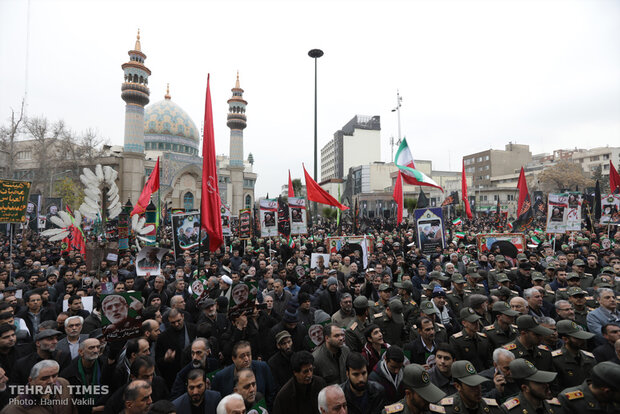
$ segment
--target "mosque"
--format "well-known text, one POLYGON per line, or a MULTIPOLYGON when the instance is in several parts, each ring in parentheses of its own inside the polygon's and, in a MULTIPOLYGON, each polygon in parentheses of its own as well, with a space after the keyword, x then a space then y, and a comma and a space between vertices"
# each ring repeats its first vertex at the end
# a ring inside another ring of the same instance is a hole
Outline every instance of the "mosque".
MULTIPOLYGON (((145 65, 146 56, 141 49, 139 30, 134 49, 129 51, 129 61, 123 64, 124 78, 121 88, 121 97, 126 104, 125 115, 124 143, 118 166, 120 179, 119 188, 122 200, 130 199, 133 203, 137 201, 147 179, 155 166, 156 160, 160 158, 160 194, 162 206, 174 209, 194 210, 200 207, 202 168, 200 130, 186 112, 172 100, 168 88, 163 100, 150 104, 148 82, 151 71, 145 65)), ((244 159, 243 142, 243 132, 247 124, 245 112, 247 103, 243 98, 243 93, 237 72, 237 79, 228 103, 227 125, 230 129, 230 156, 217 155, 219 187, 222 203, 230 209, 232 215, 237 215, 240 209, 252 207, 255 199, 254 190, 257 174, 252 171, 253 161, 250 153, 249 159, 244 159)))

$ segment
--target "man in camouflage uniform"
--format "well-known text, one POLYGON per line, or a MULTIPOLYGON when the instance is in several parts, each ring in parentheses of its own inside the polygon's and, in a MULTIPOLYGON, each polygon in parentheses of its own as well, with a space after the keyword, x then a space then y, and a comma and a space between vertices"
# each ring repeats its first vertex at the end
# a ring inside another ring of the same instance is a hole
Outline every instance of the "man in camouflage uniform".
POLYGON ((491 345, 491 349, 495 349, 512 341, 516 338, 519 332, 513 324, 519 313, 511 309, 509 303, 498 301, 493 304, 492 311, 495 321, 492 325, 486 326, 484 330, 491 345))
POLYGON ((446 299, 449 306, 455 314, 459 314, 461 309, 465 307, 464 302, 466 298, 471 292, 471 291, 464 289, 466 281, 460 273, 454 273, 452 277, 452 281, 453 289, 446 292, 446 299))
POLYGON ((457 393, 443 399, 440 402, 444 409, 446 414, 497 414, 502 412, 496 400, 482 397, 481 384, 489 380, 479 375, 473 365, 468 360, 461 360, 453 363, 452 368, 452 375, 457 389, 457 393))
POLYGON ((552 352, 553 362, 555 370, 559 375, 556 385, 558 391, 581 384, 585 380, 590 377, 590 372, 596 363, 596 361, 593 354, 584 350, 587 346, 587 341, 595 336, 595 335, 582 329, 576 322, 568 320, 562 320, 557 323, 556 326, 560 339, 565 343, 563 347, 552 352))
POLYGON ((512 352, 516 358, 523 358, 528 360, 538 368, 549 371, 553 371, 553 366, 551 353, 547 346, 541 344, 543 336, 551 335, 554 331, 539 325, 532 315, 522 315, 517 318, 517 327, 519 334, 515 340, 502 347, 512 352))
POLYGON ((560 404, 557 398, 553 398, 549 384, 556 378, 557 374, 552 372, 538 370, 532 363, 524 359, 519 358, 512 361, 509 366, 512 378, 518 384, 520 391, 518 395, 513 398, 509 399, 502 404, 502 410, 507 414, 521 414, 525 413, 538 414, 561 414, 561 409, 560 404))
POLYGON ((456 360, 465 359, 469 361, 479 370, 483 370, 488 368, 489 361, 491 354, 491 349, 486 334, 479 332, 481 317, 470 307, 461 309, 460 316, 461 322, 464 327, 462 331, 454 334, 450 338, 450 343, 456 351, 456 360))
POLYGON ((558 396, 559 401, 565 414, 579 414, 620 413, 620 407, 619 395, 620 391, 620 365, 607 361, 597 364, 592 370, 591 377, 591 381, 584 381, 581 385, 563 390, 558 396))
POLYGON ((411 364, 403 368, 403 373, 402 382, 405 394, 404 398, 394 404, 388 405, 382 410, 382 414, 416 414, 430 411, 435 413, 444 414, 445 412, 442 406, 435 404, 447 395, 431 382, 428 372, 420 365, 416 364, 411 364))

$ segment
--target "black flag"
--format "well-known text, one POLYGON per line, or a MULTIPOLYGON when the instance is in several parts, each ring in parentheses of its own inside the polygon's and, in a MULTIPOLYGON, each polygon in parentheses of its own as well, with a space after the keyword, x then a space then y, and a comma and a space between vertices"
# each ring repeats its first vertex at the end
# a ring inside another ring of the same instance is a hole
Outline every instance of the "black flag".
POLYGON ((600 184, 598 179, 596 182, 594 198, 594 212, 595 220, 600 221, 601 215, 601 197, 600 184))
POLYGON ((421 188, 419 193, 417 201, 416 208, 425 208, 429 206, 429 201, 422 190, 421 188))

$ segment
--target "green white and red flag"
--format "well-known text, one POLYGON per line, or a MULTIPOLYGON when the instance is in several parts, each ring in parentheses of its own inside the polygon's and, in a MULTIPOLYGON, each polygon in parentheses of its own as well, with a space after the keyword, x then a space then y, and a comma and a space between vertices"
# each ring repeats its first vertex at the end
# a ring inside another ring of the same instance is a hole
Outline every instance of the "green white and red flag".
POLYGON ((413 185, 428 186, 438 188, 443 192, 443 188, 440 186, 433 180, 421 171, 416 169, 412 153, 404 137, 397 151, 395 158, 395 165, 402 173, 402 179, 406 184, 413 185))
POLYGON ((456 219, 452 221, 452 224, 456 226, 461 225, 463 222, 461 218, 456 218, 456 219))

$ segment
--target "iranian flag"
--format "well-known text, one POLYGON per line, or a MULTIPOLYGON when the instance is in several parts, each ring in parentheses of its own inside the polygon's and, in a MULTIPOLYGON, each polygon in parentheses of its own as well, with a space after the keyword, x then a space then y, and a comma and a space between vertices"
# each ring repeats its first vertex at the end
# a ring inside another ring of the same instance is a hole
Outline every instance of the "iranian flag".
POLYGON ((457 239, 464 239, 465 237, 465 233, 463 232, 455 232, 454 234, 457 239))
POLYGON ((437 188, 443 192, 443 188, 422 172, 416 169, 412 154, 405 138, 404 137, 397 151, 395 158, 395 164, 402 173, 403 180, 406 184, 413 185, 428 186, 437 188))
POLYGON ((456 226, 461 225, 463 222, 461 218, 456 218, 456 219, 452 221, 452 224, 456 226))

